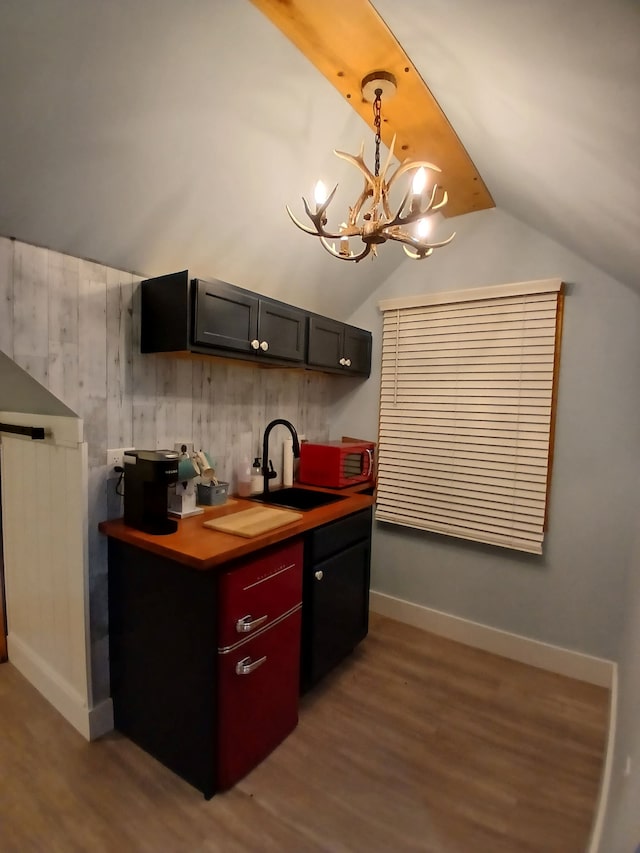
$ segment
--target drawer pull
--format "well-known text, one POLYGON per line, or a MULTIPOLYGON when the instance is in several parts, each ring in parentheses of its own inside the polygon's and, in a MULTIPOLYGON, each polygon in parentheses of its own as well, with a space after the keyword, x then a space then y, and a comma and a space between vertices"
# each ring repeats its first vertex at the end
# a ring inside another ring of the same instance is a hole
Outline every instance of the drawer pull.
POLYGON ((265 352, 269 349, 269 345, 267 341, 265 340, 260 343, 260 349, 265 352))
POLYGON ((266 622, 268 618, 268 615, 264 615, 256 619, 252 619, 251 615, 247 615, 236 622, 236 629, 237 633, 248 633, 254 630, 258 627, 266 622))
POLYGON ((323 579, 323 571, 321 570, 319 570, 315 572, 315 578, 319 581, 323 579))
POLYGON ((250 343, 251 347, 255 350, 259 349, 260 345, 260 344, 259 340, 255 339, 253 339, 250 343))
POLYGON ((254 661, 252 661, 250 656, 248 656, 236 663, 235 672, 239 675, 247 675, 251 673, 261 666, 267 659, 266 655, 254 661))

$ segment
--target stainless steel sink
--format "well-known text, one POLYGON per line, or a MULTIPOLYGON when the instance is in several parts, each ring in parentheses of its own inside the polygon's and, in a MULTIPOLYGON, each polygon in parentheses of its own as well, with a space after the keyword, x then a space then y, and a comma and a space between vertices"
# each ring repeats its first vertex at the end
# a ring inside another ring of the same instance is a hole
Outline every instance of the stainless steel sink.
POLYGON ((269 505, 302 511, 312 510, 344 499, 345 495, 337 495, 292 487, 270 491, 267 496, 261 495, 252 496, 250 500, 269 505))

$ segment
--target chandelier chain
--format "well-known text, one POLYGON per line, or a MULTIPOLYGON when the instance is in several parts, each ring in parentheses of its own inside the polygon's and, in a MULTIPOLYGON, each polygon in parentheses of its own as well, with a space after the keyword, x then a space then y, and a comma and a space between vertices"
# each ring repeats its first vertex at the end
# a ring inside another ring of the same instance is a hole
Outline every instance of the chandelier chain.
POLYGON ((381 117, 381 101, 382 89, 378 88, 375 91, 375 98, 373 105, 375 134, 375 168, 374 175, 378 178, 380 167, 380 149, 381 137, 380 133, 381 117))

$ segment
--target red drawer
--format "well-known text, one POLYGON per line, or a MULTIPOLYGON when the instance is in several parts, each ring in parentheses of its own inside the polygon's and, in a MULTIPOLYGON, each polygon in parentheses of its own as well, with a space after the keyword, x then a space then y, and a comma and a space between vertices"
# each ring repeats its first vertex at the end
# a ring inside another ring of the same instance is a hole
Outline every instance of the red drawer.
POLYGON ((267 626, 284 613, 302 602, 302 579, 303 545, 301 539, 276 548, 257 558, 253 558, 231 570, 222 573, 219 580, 219 626, 218 645, 221 650, 230 647, 267 626))
POLYGON ((300 607, 268 629, 251 638, 230 651, 218 654, 218 751, 217 788, 221 790, 231 787, 266 757, 298 724, 298 707, 301 612, 300 607))

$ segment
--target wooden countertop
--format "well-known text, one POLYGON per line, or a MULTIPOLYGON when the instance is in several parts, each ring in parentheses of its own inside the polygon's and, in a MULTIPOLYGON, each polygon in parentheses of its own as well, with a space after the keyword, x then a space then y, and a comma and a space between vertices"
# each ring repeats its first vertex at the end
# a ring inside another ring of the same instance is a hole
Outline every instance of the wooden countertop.
POLYGON ((343 495, 344 499, 313 510, 302 512, 300 520, 283 526, 258 536, 247 538, 216 531, 203 527, 204 521, 225 516, 263 504, 236 497, 219 507, 204 507, 204 514, 178 520, 178 529, 174 534, 162 535, 148 534, 126 525, 122 519, 100 522, 99 531, 108 536, 199 570, 210 570, 275 543, 297 536, 311 529, 351 514, 372 505, 374 501, 374 496, 358 493, 356 488, 345 490, 309 489, 343 495))

